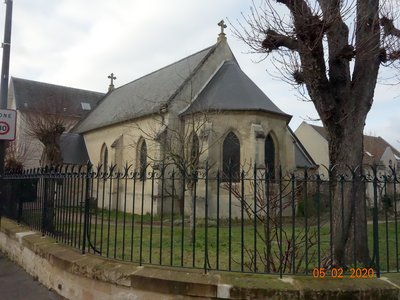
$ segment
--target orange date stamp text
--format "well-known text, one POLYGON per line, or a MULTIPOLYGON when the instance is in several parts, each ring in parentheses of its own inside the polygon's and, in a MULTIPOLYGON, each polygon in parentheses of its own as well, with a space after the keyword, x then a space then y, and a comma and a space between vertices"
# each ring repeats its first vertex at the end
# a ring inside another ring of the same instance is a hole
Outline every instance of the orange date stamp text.
POLYGON ((313 277, 316 278, 330 278, 341 279, 345 278, 356 279, 367 279, 374 278, 375 276, 375 272, 373 268, 351 268, 349 269, 349 273, 345 273, 343 268, 333 268, 329 269, 323 268, 314 268, 312 272, 313 277))

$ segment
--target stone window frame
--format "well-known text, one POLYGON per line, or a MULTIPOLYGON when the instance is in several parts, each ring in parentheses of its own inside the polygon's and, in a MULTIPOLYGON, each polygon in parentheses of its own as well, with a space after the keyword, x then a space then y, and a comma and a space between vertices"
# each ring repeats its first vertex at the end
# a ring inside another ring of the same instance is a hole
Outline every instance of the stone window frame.
POLYGON ((264 141, 264 162, 263 160, 265 170, 267 171, 268 168, 266 156, 266 143, 269 136, 273 144, 274 150, 273 163, 274 163, 272 171, 272 178, 270 179, 274 180, 277 176, 278 167, 279 155, 279 144, 276 135, 273 130, 270 130, 266 135, 264 141))
POLYGON ((229 163, 226 163, 226 158, 225 157, 226 151, 225 146, 230 146, 225 144, 229 136, 234 135, 234 137, 236 137, 238 144, 238 152, 236 156, 235 154, 237 162, 233 162, 233 168, 231 177, 232 183, 235 183, 240 182, 240 175, 242 147, 241 148, 242 143, 241 142, 238 134, 235 130, 231 129, 227 131, 227 132, 222 140, 222 148, 221 163, 222 165, 221 182, 228 182, 230 178, 229 174, 227 174, 227 169, 225 168, 229 168, 229 163))
POLYGON ((100 162, 102 166, 103 173, 106 174, 108 170, 109 158, 109 153, 108 148, 106 143, 104 142, 102 145, 100 153, 100 162))
POLYGON ((146 177, 147 163, 148 153, 148 149, 146 141, 142 136, 138 141, 137 146, 137 164, 139 172, 139 179, 142 181, 146 180, 147 176, 146 177), (142 147, 144 146, 145 148, 142 147))

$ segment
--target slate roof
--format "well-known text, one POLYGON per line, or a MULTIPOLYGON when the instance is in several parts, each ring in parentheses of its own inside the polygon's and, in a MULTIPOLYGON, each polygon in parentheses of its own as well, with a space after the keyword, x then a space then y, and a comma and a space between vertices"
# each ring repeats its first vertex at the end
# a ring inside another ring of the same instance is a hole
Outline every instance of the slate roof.
POLYGON ((187 110, 180 115, 184 115, 204 111, 224 111, 228 110, 233 111, 238 110, 242 111, 247 110, 263 111, 270 112, 291 118, 291 116, 286 114, 277 107, 262 91, 241 69, 236 61, 231 60, 224 63, 211 80, 187 110))
POLYGON ((89 157, 85 143, 82 135, 74 133, 63 133, 60 137, 59 143, 64 164, 75 164, 80 165, 85 164, 89 161, 89 157))
POLYGON ((81 118, 89 113, 91 110, 83 110, 81 103, 88 103, 93 110, 101 98, 106 94, 97 92, 73 88, 46 83, 24 79, 13 77, 12 76, 10 85, 11 91, 9 92, 13 93, 17 110, 22 111, 39 111, 51 114, 59 114, 66 117, 76 117, 81 118))
MULTIPOLYGON (((367 151, 371 154, 373 159, 378 160, 381 158, 388 146, 398 158, 399 156, 400 158, 400 152, 392 146, 385 140, 381 137, 379 136, 377 137, 364 135, 364 147, 365 151, 367 151)), ((370 155, 366 154, 368 155, 364 155, 365 159, 366 158, 370 155)))
POLYGON ((214 50, 216 46, 214 45, 158 70, 129 83, 114 90, 106 96, 90 114, 75 127, 74 131, 81 133, 128 120, 158 112, 162 105, 171 101, 180 90, 187 80, 202 64, 214 50))

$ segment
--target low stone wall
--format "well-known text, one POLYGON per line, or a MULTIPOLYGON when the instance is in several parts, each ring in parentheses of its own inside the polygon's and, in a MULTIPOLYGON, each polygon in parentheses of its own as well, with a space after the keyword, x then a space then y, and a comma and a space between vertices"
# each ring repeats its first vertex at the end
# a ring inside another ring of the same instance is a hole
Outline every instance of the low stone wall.
POLYGON ((71 248, 58 244, 55 240, 30 230, 11 221, 3 218, 1 222, 0 233, 0 251, 6 253, 8 257, 20 265, 29 273, 50 289, 54 290, 67 299, 99 300, 106 299, 220 299, 375 299, 400 299, 400 274, 393 274, 391 278, 377 279, 338 280, 328 279, 314 279, 308 276, 285 277, 282 281, 275 276, 229 273, 214 273, 204 274, 200 271, 192 270, 183 270, 171 268, 141 267, 133 264, 116 261, 89 254, 83 255, 71 248))

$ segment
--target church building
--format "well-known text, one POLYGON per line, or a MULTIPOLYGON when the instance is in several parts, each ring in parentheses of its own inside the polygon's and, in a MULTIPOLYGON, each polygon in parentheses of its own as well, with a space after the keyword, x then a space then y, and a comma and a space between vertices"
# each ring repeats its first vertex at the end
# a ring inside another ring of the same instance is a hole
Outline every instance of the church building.
POLYGON ((262 166, 266 161, 271 167, 279 165, 288 170, 296 169, 295 156, 295 149, 292 136, 288 129, 291 116, 280 110, 247 76, 241 69, 229 46, 222 29, 216 44, 151 73, 109 92, 88 115, 72 130, 83 135, 92 163, 113 163, 121 166, 128 162, 140 165, 140 155, 145 153, 150 162, 160 160, 164 157, 161 140, 164 135, 181 132, 182 141, 190 135, 196 134, 202 151, 201 158, 222 169, 229 148, 231 163, 241 165, 257 163, 262 166))
MULTIPOLYGON (((299 167, 307 167, 313 163, 288 127, 291 116, 281 111, 241 69, 227 42, 224 31, 225 25, 220 22, 221 30, 216 44, 115 89, 111 83, 109 92, 86 117, 75 126, 73 132, 83 135, 90 159, 94 165, 101 164, 106 173, 110 165, 116 165, 115 170, 123 171, 125 164, 132 165, 135 170, 141 173, 141 177, 144 181, 151 168, 162 162, 171 162, 182 168, 203 167, 207 163, 211 170, 220 170, 222 176, 232 175, 237 178, 240 171, 245 169, 251 175, 255 166, 261 169, 266 168, 275 176, 280 166, 285 171, 291 171, 299 167), (296 165, 300 160, 302 165, 296 165)), ((150 193, 150 182, 144 189, 150 193)), ((203 205, 199 200, 199 208, 203 205)), ((112 74, 111 80, 115 79, 112 74)))

